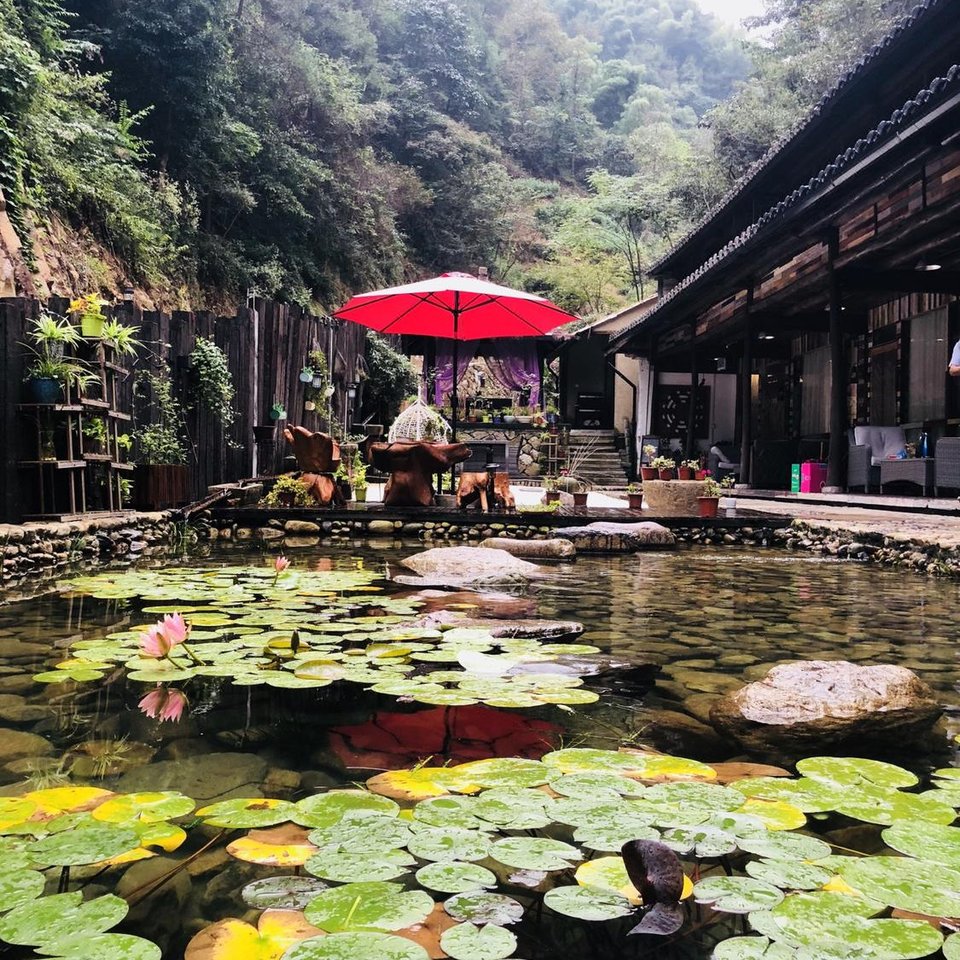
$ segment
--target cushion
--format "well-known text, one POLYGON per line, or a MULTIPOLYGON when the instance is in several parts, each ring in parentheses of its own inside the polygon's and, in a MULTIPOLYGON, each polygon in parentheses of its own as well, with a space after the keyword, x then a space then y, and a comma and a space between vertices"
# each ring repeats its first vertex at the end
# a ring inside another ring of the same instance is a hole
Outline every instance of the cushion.
POLYGON ((905 450, 905 437, 903 429, 898 426, 856 426, 854 430, 854 437, 856 445, 863 445, 871 448, 871 463, 876 466, 883 460, 900 456, 905 450))

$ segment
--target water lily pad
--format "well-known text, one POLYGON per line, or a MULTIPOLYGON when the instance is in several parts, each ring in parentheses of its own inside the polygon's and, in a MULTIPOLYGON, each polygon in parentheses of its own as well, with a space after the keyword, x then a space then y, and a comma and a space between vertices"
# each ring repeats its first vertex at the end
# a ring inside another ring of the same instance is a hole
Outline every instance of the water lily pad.
POLYGON ((297 811, 297 807, 288 801, 265 798, 236 798, 215 803, 204 807, 197 811, 197 816, 201 817, 211 826, 230 828, 255 828, 269 826, 291 820, 297 811))
POLYGON ((545 829, 553 820, 552 814, 548 809, 551 800, 546 794, 534 789, 491 789, 483 792, 468 806, 471 814, 490 824, 494 824, 514 830, 545 829))
POLYGON ((163 791, 126 794, 112 797, 100 804, 93 812, 93 817, 98 820, 116 823, 124 823, 134 820, 153 822, 174 819, 191 813, 195 807, 195 801, 177 791, 163 791))
POLYGON ((287 875, 281 875, 257 880, 246 885, 242 891, 243 900, 251 907, 264 910, 272 909, 301 910, 328 886, 320 880, 310 877, 287 875))
POLYGON ((462 764, 452 769, 468 781, 486 789, 493 788, 522 788, 533 787, 545 784, 550 777, 550 770, 540 761, 511 758, 498 758, 481 760, 462 764))
POLYGON ((8 827, 22 823, 29 819, 38 809, 38 805, 31 800, 20 797, 1 797, 0 802, 0 831, 8 827))
POLYGON ((575 878, 578 884, 586 888, 615 893, 625 898, 633 905, 639 905, 642 901, 641 895, 631 881, 621 856, 610 856, 595 859, 582 864, 576 869, 575 878))
POLYGON ((837 788, 829 783, 803 777, 796 780, 779 777, 752 777, 733 782, 729 786, 740 791, 749 797, 758 797, 773 801, 782 800, 805 813, 833 811, 838 796, 837 788))
POLYGON ((302 799, 297 804, 291 819, 305 826, 319 828, 332 827, 346 817, 375 816, 397 816, 400 807, 392 800, 360 790, 336 790, 302 799))
POLYGON ((583 859, 582 853, 575 847, 561 841, 543 838, 510 837, 494 842, 490 849, 490 855, 499 862, 507 866, 526 870, 549 871, 566 869, 583 859))
POLYGON ((69 866, 93 864, 119 856, 140 846, 139 834, 128 826, 90 821, 76 829, 55 833, 32 844, 29 850, 30 857, 36 864, 44 866, 69 866))
POLYGON ((303 866, 309 858, 317 852, 317 847, 308 840, 306 829, 290 823, 286 823, 274 828, 250 831, 247 835, 231 842, 226 848, 228 853, 235 858, 243 861, 267 866, 288 867, 296 867, 303 866))
POLYGON ((391 932, 424 922, 435 906, 432 897, 422 891, 405 891, 399 884, 383 882, 349 883, 342 886, 324 891, 305 908, 305 916, 312 924, 329 933, 364 930, 369 931, 391 932))
POLYGON ((801 862, 779 860, 760 860, 747 863, 745 869, 751 877, 761 880, 785 890, 814 890, 823 887, 834 875, 832 871, 819 865, 801 862))
POLYGON ((860 785, 846 789, 836 802, 835 809, 846 816, 876 824, 891 824, 898 820, 918 820, 942 824, 951 824, 956 818, 956 812, 953 807, 928 795, 922 796, 879 786, 860 785))
POLYGON ((475 861, 484 859, 490 853, 491 841, 486 834, 476 831, 453 828, 429 828, 419 830, 407 845, 409 852, 419 859, 431 861, 459 860, 466 861, 475 861))
POLYGON ((844 787, 866 784, 890 788, 903 788, 915 785, 918 781, 917 777, 909 771, 895 765, 881 761, 858 758, 816 757, 802 760, 797 763, 797 770, 806 777, 844 787))
POLYGON ((796 960, 797 955, 794 949, 786 945, 773 942, 766 937, 757 936, 732 938, 718 944, 713 953, 712 960, 796 960))
POLYGON ((90 960, 95 957, 99 960, 160 960, 162 952, 159 946, 143 938, 127 934, 102 933, 90 935, 80 935, 63 940, 58 940, 38 949, 39 954, 62 960, 90 960))
POLYGON ((87 935, 105 932, 122 921, 128 911, 127 903, 119 897, 108 895, 85 901, 79 891, 45 897, 20 904, 0 919, 0 939, 13 944, 36 946, 64 940, 76 935, 87 935))
POLYGON ((591 772, 637 772, 640 763, 629 755, 615 751, 589 748, 567 748, 546 753, 542 758, 542 763, 557 770, 560 774, 591 772))
POLYGON ((893 849, 910 856, 937 863, 960 870, 960 828, 916 820, 899 820, 881 833, 885 843, 893 849))
POLYGON ((501 925, 516 923, 522 919, 524 912, 522 904, 506 895, 478 890, 475 890, 453 896, 444 903, 444 909, 448 915, 457 921, 481 924, 490 923, 501 925))
POLYGON ((476 793, 481 789, 480 785, 459 767, 433 767, 423 766, 410 770, 393 771, 372 777, 367 782, 367 786, 373 793, 405 801, 418 800, 442 796, 452 793, 476 793))
POLYGON ((408 872, 408 868, 415 863, 415 859, 403 850, 382 851, 378 853, 356 853, 340 850, 323 850, 311 857, 305 864, 305 869, 314 876, 343 883, 352 882, 379 881, 391 880, 408 872))
POLYGON ((772 800, 764 798, 751 797, 734 812, 759 818, 763 822, 767 829, 772 831, 795 830, 805 825, 806 817, 801 809, 783 800, 772 800))
POLYGON ((844 880, 866 897, 905 911, 931 916, 960 917, 960 871, 921 860, 885 856, 849 860, 839 871, 844 880))
POLYGON ((0 912, 9 910, 21 904, 38 898, 43 892, 45 885, 45 876, 41 873, 24 866, 16 866, 10 867, 5 862, 0 871, 0 912))
POLYGON ((321 931, 308 922, 301 912, 290 910, 266 910, 259 918, 257 927, 235 918, 224 919, 201 930, 187 945, 184 960, 279 960, 294 945, 321 936, 321 931))
POLYGON ((624 845, 632 840, 660 840, 661 834, 657 829, 644 822, 644 818, 633 819, 628 816, 603 825, 593 825, 578 828, 574 833, 574 840, 579 844, 591 850, 599 852, 618 852, 624 845))
POLYGON ((479 829, 484 823, 474 815, 477 800, 470 797, 440 797, 419 802, 414 809, 413 818, 433 826, 472 829, 479 829))
POLYGON ((384 850, 399 849, 407 845, 411 837, 411 829, 407 822, 396 817, 374 813, 368 815, 349 813, 333 826, 318 828, 311 831, 308 836, 310 842, 320 848, 331 848, 347 850, 358 853, 373 853, 384 850))
POLYGON ((713 859, 725 856, 737 849, 738 839, 734 833, 710 824, 704 824, 688 827, 673 828, 664 831, 661 836, 662 842, 680 855, 692 854, 701 859, 713 859))
POLYGON ((476 864, 453 861, 441 861, 428 864, 416 872, 417 882, 428 889, 450 894, 463 893, 485 887, 493 887, 496 883, 496 876, 489 870, 476 864))
POLYGON ((795 860, 820 860, 831 855, 832 848, 825 841, 803 834, 777 832, 769 834, 761 833, 740 838, 737 845, 745 852, 772 859, 795 860))
POLYGON ((305 940, 291 947, 283 956, 283 960, 428 960, 428 955, 424 948, 409 940, 393 935, 368 932, 346 932, 305 940))
POLYGON ((943 946, 943 953, 945 960, 960 960, 960 934, 953 934, 945 939, 943 946))
POLYGON ((49 815, 60 813, 91 810, 113 795, 110 791, 92 787, 80 786, 65 786, 48 788, 27 793, 21 799, 34 803, 40 812, 49 815))
POLYGON ((516 948, 517 942, 513 933, 505 928, 490 924, 480 927, 471 923, 462 923, 447 930, 440 937, 440 947, 454 960, 501 960, 510 956, 516 948))
POLYGON ((544 904, 556 912, 577 919, 592 921, 602 921, 620 918, 632 914, 635 908, 626 898, 616 893, 582 886, 561 886, 548 891, 544 897, 544 904))
POLYGON ((566 797, 591 800, 602 799, 609 799, 611 795, 641 796, 646 788, 635 781, 615 773, 601 772, 567 774, 550 780, 549 785, 554 792, 566 797))
POLYGON ((717 876, 703 879, 694 886, 694 896, 697 902, 710 904, 716 909, 727 913, 744 914, 759 910, 770 910, 783 900, 783 893, 774 885, 750 877, 728 876, 717 876))

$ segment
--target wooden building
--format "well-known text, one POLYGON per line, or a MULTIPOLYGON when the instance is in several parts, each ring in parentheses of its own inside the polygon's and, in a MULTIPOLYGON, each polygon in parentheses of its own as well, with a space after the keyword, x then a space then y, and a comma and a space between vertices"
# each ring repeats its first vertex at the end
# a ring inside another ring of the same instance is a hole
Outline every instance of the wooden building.
MULTIPOLYGON (((686 382, 687 416, 673 418, 686 429, 681 444, 688 448, 734 438, 711 435, 701 414, 705 378, 736 373, 736 387, 725 400, 741 454, 741 481, 758 486, 788 486, 790 462, 829 456, 828 485, 845 487, 848 434, 853 425, 901 425, 910 440, 927 431, 931 441, 960 432, 960 381, 947 376, 948 359, 960 332, 960 20, 957 0, 925 0, 831 89, 804 120, 770 150, 701 224, 654 267, 661 297, 611 339, 608 350, 643 358, 653 369, 650 428, 664 423, 663 410, 678 403, 668 386, 686 382)), ((645 426, 638 409, 638 430, 645 426)))

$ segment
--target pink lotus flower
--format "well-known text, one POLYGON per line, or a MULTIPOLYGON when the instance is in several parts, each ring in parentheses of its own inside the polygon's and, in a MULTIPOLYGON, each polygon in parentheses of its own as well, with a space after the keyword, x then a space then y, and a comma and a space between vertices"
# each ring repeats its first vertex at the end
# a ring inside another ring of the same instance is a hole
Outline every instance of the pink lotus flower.
POLYGON ((150 718, 162 721, 179 721, 188 703, 186 696, 179 689, 158 686, 140 700, 138 706, 140 710, 150 718))
POLYGON ((140 652, 142 656, 158 659, 162 659, 168 657, 173 645, 166 633, 162 624, 154 624, 145 632, 140 634, 139 639, 140 652))
POLYGON ((180 613, 171 614, 165 615, 162 622, 162 627, 163 631, 170 642, 172 647, 185 642, 189 635, 190 631, 190 627, 180 613))
POLYGON ((190 627, 180 613, 166 615, 162 620, 148 628, 146 632, 141 633, 139 637, 139 643, 141 655, 158 659, 163 659, 169 656, 173 648, 185 642, 190 632, 190 627))
POLYGON ((284 556, 280 555, 275 560, 274 566, 276 574, 278 575, 286 570, 289 566, 290 561, 284 556))

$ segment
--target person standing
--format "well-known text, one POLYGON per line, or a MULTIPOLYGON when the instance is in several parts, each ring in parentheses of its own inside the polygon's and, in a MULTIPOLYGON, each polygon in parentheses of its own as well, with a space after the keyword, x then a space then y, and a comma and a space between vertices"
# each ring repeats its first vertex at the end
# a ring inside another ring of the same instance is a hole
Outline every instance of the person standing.
POLYGON ((956 377, 960 376, 960 339, 954 346, 948 368, 948 372, 950 376, 956 377))

